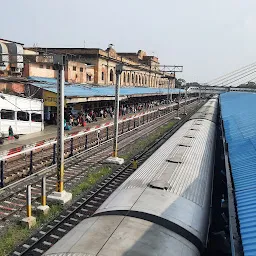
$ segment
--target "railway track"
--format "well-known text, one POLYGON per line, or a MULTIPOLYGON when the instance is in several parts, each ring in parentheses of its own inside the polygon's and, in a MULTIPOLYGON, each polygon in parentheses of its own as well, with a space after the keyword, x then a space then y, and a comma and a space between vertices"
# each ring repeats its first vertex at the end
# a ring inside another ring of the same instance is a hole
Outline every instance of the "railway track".
MULTIPOLYGON (((37 202, 41 195, 41 186, 40 182, 42 177, 46 175, 47 181, 47 192, 48 194, 55 190, 56 184, 56 169, 54 165, 44 170, 39 172, 13 184, 1 190, 0 199, 0 227, 4 228, 6 224, 5 220, 18 220, 26 215, 25 209, 26 197, 25 189, 28 184, 32 185, 32 202, 33 208, 37 207, 41 203, 37 202)), ((73 187, 86 177, 91 169, 100 163, 112 153, 112 141, 108 140, 97 146, 92 147, 85 151, 77 154, 65 160, 65 174, 64 179, 66 186, 73 187)), ((171 112, 149 123, 146 123, 130 131, 125 132, 119 136, 119 149, 121 149, 135 141, 142 136, 155 130, 160 126, 166 123, 175 116, 176 112, 171 112)), ((190 113, 197 106, 197 103, 191 103, 188 109, 190 113)))
MULTIPOLYGON (((80 222, 86 218, 90 217, 118 186, 120 186, 134 171, 131 163, 122 166, 116 170, 106 179, 99 184, 95 186, 93 190, 82 196, 70 207, 62 212, 60 216, 41 229, 38 233, 34 235, 23 244, 18 247, 11 255, 41 255, 80 222)), ((191 110, 189 115, 174 125, 172 129, 166 133, 150 147, 136 157, 138 160, 138 165, 140 165, 147 160, 150 155, 152 154, 172 136, 190 117, 194 113, 191 110)))
MULTIPOLYGON (((3 162, 4 176, 4 184, 10 184, 20 179, 37 172, 45 168, 54 164, 56 159, 56 151, 53 145, 50 145, 46 147, 42 147, 32 151, 21 154, 17 156, 11 157, 3 162)), ((83 152, 84 150, 97 145, 99 140, 101 142, 106 141, 112 138, 113 134, 113 125, 100 130, 99 139, 97 132, 92 132, 78 136, 76 136, 68 140, 65 140, 64 149, 64 153, 65 159, 70 157, 77 153, 83 152)), ((165 110, 161 111, 149 113, 145 116, 133 118, 135 119, 122 122, 119 126, 119 134, 123 133, 139 126, 142 120, 144 124, 145 119, 148 121, 153 121, 157 116, 159 114, 165 113, 165 110)))

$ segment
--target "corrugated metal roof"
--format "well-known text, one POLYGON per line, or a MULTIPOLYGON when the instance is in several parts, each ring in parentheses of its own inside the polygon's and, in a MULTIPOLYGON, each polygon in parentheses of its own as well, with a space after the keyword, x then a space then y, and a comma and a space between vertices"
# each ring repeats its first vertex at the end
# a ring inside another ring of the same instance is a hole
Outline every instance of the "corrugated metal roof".
POLYGON ((249 256, 256 255, 256 94, 250 93, 229 92, 221 95, 221 107, 226 139, 228 143, 229 154, 234 184, 235 194, 237 202, 237 209, 240 226, 241 237, 245 256, 249 256))
MULTIPOLYGON (((86 84, 73 84, 65 83, 65 88, 64 92, 66 97, 82 97, 105 96, 115 96, 115 86, 102 86, 86 84)), ((150 94, 167 94, 169 90, 161 88, 139 87, 120 87, 120 95, 123 96, 133 95, 150 94)), ((29 78, 36 81, 32 83, 33 85, 55 93, 58 91, 56 86, 58 80, 50 78, 34 77, 29 78)), ((170 93, 177 93, 180 91, 177 89, 170 89, 170 93)), ((185 92, 182 89, 181 92, 185 92)))

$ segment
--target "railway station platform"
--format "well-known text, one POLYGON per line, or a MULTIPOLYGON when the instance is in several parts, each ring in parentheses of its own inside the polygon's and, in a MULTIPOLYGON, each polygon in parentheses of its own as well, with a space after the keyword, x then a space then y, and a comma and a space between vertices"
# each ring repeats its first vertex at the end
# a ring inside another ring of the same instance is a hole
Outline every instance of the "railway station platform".
MULTIPOLYGON (((57 125, 46 125, 44 130, 40 132, 33 133, 25 135, 20 135, 20 138, 9 141, 5 138, 4 144, 0 146, 0 156, 5 156, 10 155, 14 153, 20 152, 24 148, 43 145, 45 143, 56 139, 57 133, 57 125)), ((105 118, 98 117, 96 122, 88 123, 84 126, 75 126, 69 131, 65 131, 65 136, 71 136, 83 131, 92 129, 93 128, 99 128, 100 126, 107 125, 114 120, 109 116, 105 118)), ((175 105, 175 103, 171 104, 167 104, 156 106, 152 108, 146 110, 146 109, 136 113, 137 114, 131 113, 124 116, 121 116, 119 120, 124 120, 133 116, 138 116, 149 111, 156 110, 160 108, 171 107, 175 105)))
MULTIPOLYGON (((33 133, 25 135, 20 135, 20 138, 9 141, 5 138, 4 144, 0 146, 0 152, 11 150, 11 149, 23 146, 34 145, 40 144, 44 141, 48 141, 57 137, 57 126, 55 125, 46 125, 44 130, 40 132, 33 133)), ((86 126, 75 126, 69 131, 65 131, 66 136, 74 134, 81 131, 105 124, 106 123, 113 121, 113 118, 108 117, 103 119, 98 117, 97 122, 87 123, 86 126)), ((135 114, 129 114, 124 117, 129 117, 135 114)))

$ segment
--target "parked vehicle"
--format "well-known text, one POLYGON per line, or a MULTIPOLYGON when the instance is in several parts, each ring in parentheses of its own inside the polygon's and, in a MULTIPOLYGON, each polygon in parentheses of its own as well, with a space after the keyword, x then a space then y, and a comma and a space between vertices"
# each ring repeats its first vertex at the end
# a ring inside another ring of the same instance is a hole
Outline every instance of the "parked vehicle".
POLYGON ((44 129, 43 120, 42 121, 43 111, 43 102, 38 99, 32 99, 20 97, 12 95, 4 94, 0 94, 0 131, 6 138, 8 135, 8 129, 10 125, 13 129, 14 134, 27 134, 31 133, 38 132, 44 129))

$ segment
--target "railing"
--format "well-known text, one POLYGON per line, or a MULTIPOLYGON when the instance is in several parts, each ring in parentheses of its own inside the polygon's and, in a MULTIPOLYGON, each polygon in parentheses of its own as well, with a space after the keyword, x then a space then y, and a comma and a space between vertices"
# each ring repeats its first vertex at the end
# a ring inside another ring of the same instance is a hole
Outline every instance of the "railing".
MULTIPOLYGON (((52 140, 41 145, 26 149, 22 151, 11 154, 12 155, 3 156, 0 161, 0 187, 4 187, 6 183, 14 182, 18 177, 24 177, 33 174, 43 167, 47 167, 56 163, 56 140, 52 140)), ((92 128, 70 135, 64 139, 64 157, 67 158, 72 156, 76 153, 84 151, 91 147, 99 145, 100 143, 108 140, 113 137, 113 122, 108 122, 102 125, 98 125, 92 128)), ((157 109, 146 112, 142 112, 129 117, 125 117, 119 120, 119 129, 118 133, 122 134, 126 131, 128 131, 154 119, 159 116, 169 113, 177 104, 177 103, 166 106, 162 106, 157 109)), ((196 98, 192 98, 186 102, 190 103, 196 100, 196 98)), ((180 106, 185 103, 183 101, 180 106)))

